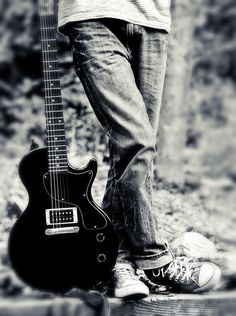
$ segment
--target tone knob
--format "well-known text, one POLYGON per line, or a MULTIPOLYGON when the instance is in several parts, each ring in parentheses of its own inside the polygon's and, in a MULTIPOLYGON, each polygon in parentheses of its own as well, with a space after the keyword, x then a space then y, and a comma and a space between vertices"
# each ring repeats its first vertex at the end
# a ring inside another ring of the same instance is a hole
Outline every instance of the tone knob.
POLYGON ((104 253, 100 253, 97 257, 97 261, 100 263, 104 263, 106 260, 107 259, 105 254, 104 253))
POLYGON ((98 233, 96 236, 96 240, 99 242, 103 242, 105 239, 105 235, 102 233, 98 233))

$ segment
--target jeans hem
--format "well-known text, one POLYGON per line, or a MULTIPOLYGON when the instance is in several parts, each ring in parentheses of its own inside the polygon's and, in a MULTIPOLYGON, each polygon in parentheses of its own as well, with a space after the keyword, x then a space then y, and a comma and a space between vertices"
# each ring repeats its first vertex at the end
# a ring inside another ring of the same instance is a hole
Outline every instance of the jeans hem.
POLYGON ((147 258, 135 258, 135 260, 134 260, 138 268, 142 270, 146 270, 159 268, 164 266, 168 264, 173 261, 174 258, 172 253, 169 251, 167 252, 160 256, 161 255, 155 255, 150 258, 151 257, 147 258))

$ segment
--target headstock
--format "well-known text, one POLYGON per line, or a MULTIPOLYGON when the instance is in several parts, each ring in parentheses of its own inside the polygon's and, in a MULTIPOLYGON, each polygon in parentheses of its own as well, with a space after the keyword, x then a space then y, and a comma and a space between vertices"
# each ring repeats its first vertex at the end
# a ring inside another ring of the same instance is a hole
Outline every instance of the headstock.
POLYGON ((54 0, 38 0, 39 2, 39 12, 41 16, 49 15, 53 15, 54 13, 54 0))

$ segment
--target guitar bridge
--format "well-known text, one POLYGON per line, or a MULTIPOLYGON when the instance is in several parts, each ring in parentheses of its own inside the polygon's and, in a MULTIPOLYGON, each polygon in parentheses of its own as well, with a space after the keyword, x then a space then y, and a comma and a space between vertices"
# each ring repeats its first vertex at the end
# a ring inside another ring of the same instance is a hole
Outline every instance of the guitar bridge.
POLYGON ((49 236, 52 235, 66 234, 73 233, 78 233, 79 231, 79 227, 75 226, 73 227, 69 227, 55 228, 47 229, 45 230, 45 234, 49 236))
POLYGON ((71 224, 78 223, 77 207, 72 207, 70 208, 60 208, 46 209, 46 223, 47 225, 64 224, 71 224))

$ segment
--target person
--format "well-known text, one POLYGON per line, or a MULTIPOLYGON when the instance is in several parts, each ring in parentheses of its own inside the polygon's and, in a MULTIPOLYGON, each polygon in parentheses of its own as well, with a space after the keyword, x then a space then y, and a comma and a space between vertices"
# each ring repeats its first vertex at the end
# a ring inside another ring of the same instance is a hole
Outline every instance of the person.
POLYGON ((158 284, 165 284, 183 292, 201 292, 210 290, 218 283, 220 276, 220 269, 212 263, 202 263, 186 258, 174 257, 168 245, 160 235, 152 203, 153 167, 153 161, 157 151, 156 142, 167 58, 168 38, 171 23, 170 6, 170 0, 59 0, 58 21, 58 27, 60 32, 68 36, 73 50, 74 67, 97 117, 109 136, 110 168, 102 207, 109 215, 116 229, 119 240, 119 255, 113 271, 114 292, 116 297, 124 298, 131 297, 144 297, 149 295, 149 288, 141 281, 136 272, 137 268, 143 270, 151 281, 158 284))

